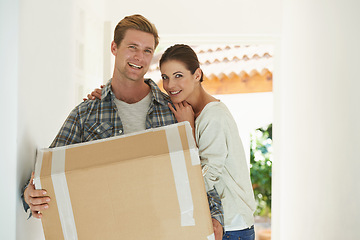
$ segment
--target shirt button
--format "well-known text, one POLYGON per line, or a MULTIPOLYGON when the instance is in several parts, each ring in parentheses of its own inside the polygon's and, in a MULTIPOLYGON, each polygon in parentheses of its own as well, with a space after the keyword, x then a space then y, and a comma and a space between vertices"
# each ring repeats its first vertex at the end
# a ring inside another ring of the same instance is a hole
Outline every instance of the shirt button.
POLYGON ((120 135, 123 131, 121 130, 119 130, 120 135))

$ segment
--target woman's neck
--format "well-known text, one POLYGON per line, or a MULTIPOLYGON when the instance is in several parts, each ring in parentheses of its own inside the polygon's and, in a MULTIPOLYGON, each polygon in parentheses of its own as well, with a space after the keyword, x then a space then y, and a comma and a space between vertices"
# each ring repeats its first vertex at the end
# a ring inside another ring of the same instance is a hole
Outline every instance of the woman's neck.
POLYGON ((195 116, 195 120, 197 118, 208 103, 212 102, 219 101, 219 100, 209 94, 203 89, 201 85, 200 85, 198 89, 197 93, 195 93, 189 103, 190 103, 193 108, 195 116))

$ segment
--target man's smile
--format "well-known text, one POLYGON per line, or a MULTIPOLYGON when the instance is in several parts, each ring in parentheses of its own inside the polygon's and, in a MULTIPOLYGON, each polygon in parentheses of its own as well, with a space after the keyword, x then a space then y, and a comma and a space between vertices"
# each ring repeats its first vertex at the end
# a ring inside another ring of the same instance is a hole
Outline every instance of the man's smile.
POLYGON ((143 67, 141 66, 139 66, 133 63, 130 63, 129 61, 128 65, 133 68, 140 69, 143 67))

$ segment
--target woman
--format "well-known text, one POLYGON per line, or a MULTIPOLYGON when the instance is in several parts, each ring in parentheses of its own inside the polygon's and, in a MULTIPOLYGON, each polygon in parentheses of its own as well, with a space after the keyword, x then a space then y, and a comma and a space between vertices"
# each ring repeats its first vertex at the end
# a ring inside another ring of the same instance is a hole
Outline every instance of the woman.
MULTIPOLYGON (((224 103, 213 97, 204 90, 201 84, 203 80, 203 73, 200 67, 196 53, 188 45, 178 44, 168 48, 161 57, 160 62, 160 69, 163 82, 163 87, 170 97, 174 105, 169 104, 169 107, 174 114, 178 122, 189 121, 192 127, 194 136, 199 149, 201 164, 203 170, 206 189, 207 191, 215 187, 221 198, 224 211, 225 226, 225 234, 222 240, 229 239, 255 240, 253 212, 254 213, 256 207, 250 177, 249 171, 242 144, 235 121, 224 103)), ((99 97, 99 92, 94 91, 88 98, 99 97)))
POLYGON ((199 62, 195 52, 187 45, 178 44, 168 48, 161 57, 160 62, 160 68, 164 88, 172 100, 174 107, 169 104, 170 108, 179 122, 188 120, 193 128, 195 139, 199 149, 199 153, 204 174, 205 183, 207 190, 215 187, 221 198, 224 210, 225 228, 225 234, 223 239, 255 239, 253 214, 256 207, 247 163, 241 140, 238 131, 237 126, 230 112, 224 104, 206 92, 203 88, 201 84, 203 80, 203 73, 199 66, 199 62))

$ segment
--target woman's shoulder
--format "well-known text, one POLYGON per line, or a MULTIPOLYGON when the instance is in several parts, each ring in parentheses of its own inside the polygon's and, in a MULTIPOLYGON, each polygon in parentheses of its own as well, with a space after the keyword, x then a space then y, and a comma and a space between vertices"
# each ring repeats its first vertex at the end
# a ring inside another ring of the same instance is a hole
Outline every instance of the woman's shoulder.
POLYGON ((216 102, 211 102, 206 105, 199 116, 196 120, 197 120, 200 125, 200 123, 208 125, 209 123, 216 124, 222 124, 227 121, 227 119, 232 116, 230 114, 229 116, 229 111, 225 104, 219 101, 214 101, 216 102))
POLYGON ((229 111, 227 107, 223 102, 219 101, 213 101, 215 102, 211 102, 206 105, 200 115, 212 115, 220 117, 224 115, 222 114, 228 114, 229 111))

